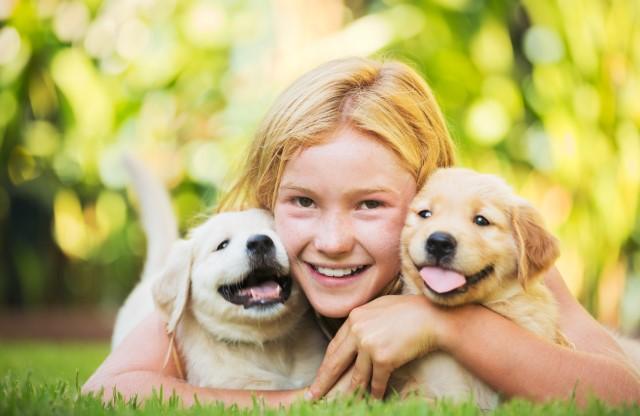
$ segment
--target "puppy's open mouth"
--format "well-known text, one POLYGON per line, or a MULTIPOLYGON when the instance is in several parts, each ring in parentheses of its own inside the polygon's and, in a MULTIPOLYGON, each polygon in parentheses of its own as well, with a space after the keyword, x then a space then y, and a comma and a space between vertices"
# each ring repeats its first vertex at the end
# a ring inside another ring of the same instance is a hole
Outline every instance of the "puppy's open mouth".
POLYGON ((494 269, 494 265, 488 265, 480 271, 470 276, 466 276, 456 271, 439 267, 428 266, 419 268, 419 272, 427 288, 432 292, 440 296, 448 296, 466 292, 471 287, 493 273, 494 269))
POLYGON ((291 294, 292 280, 289 275, 280 275, 278 271, 271 268, 259 268, 252 271, 245 279, 240 282, 219 287, 218 292, 229 302, 235 304, 244 306, 244 308, 262 307, 280 303, 285 303, 291 294))

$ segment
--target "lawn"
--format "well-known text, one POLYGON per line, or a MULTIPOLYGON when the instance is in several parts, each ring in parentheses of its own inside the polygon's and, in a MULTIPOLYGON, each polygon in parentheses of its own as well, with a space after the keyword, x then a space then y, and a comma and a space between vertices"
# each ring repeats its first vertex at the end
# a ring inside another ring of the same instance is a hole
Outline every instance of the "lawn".
MULTIPOLYGON (((68 415, 128 414, 136 415, 179 414, 197 415, 201 414, 212 415, 389 415, 397 416, 410 415, 484 415, 470 404, 452 405, 446 402, 431 406, 418 399, 406 400, 393 400, 386 402, 342 400, 328 403, 299 403, 288 409, 264 409, 257 405, 253 409, 243 410, 216 405, 195 406, 189 409, 183 409, 176 400, 162 400, 159 396, 142 404, 120 400, 105 406, 96 398, 79 395, 79 388, 110 350, 107 344, 99 343, 86 344, 72 343, 27 343, 3 342, 0 346, 0 415, 40 415, 45 414, 68 415)), ((498 415, 640 415, 640 406, 621 408, 611 408, 594 401, 586 409, 578 409, 573 402, 560 402, 537 405, 524 401, 516 400, 503 404, 491 414, 498 415)))

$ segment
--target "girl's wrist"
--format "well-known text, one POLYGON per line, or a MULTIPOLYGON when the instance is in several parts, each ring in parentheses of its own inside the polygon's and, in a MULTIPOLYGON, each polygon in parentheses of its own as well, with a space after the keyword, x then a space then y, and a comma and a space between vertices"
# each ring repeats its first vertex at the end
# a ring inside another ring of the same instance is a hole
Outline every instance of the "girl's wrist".
POLYGON ((434 328, 436 339, 438 349, 451 353, 456 347, 457 342, 459 342, 461 338, 462 328, 465 319, 469 319, 468 310, 469 306, 453 307, 445 307, 435 306, 436 314, 436 319, 434 320, 437 324, 434 328))
POLYGON ((449 349, 458 332, 457 328, 457 319, 454 315, 455 308, 448 308, 436 305, 423 295, 411 295, 421 306, 419 309, 422 315, 417 320, 426 324, 421 327, 425 330, 422 335, 424 347, 422 349, 422 355, 437 349, 444 350, 449 349))

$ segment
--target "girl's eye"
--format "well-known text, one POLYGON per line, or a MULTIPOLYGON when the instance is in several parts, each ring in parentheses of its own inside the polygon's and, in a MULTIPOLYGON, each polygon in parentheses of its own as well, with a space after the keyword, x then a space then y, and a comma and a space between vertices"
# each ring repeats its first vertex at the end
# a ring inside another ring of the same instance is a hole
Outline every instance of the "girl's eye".
POLYGON ((382 204, 380 201, 374 200, 365 200, 360 204, 361 208, 368 209, 374 209, 378 208, 382 206, 382 204))
POLYGON ((219 251, 222 250, 228 246, 230 242, 231 241, 227 239, 227 240, 222 241, 217 247, 215 251, 219 251))
POLYGON ((294 197, 294 202, 299 206, 304 208, 308 208, 312 206, 314 202, 311 198, 305 197, 294 197))
POLYGON ((429 210, 422 210, 418 212, 418 215, 423 218, 428 218, 432 216, 432 212, 429 210))
POLYGON ((482 226, 486 226, 490 225, 490 222, 484 217, 480 215, 476 215, 474 218, 474 223, 477 225, 482 226))

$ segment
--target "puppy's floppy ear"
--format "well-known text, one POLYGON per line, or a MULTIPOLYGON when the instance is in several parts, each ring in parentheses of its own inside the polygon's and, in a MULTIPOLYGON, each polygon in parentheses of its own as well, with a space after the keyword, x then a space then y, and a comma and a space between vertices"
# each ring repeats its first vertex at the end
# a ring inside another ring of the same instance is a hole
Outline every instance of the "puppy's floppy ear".
POLYGON ((553 265, 559 254, 559 249, 557 239, 553 236, 544 228, 541 216, 528 202, 523 201, 513 208, 512 215, 512 223, 514 235, 518 246, 518 259, 517 272, 518 280, 525 287, 529 280, 553 265))
POLYGON ((167 329, 168 333, 173 333, 186 307, 190 289, 192 258, 192 245, 190 241, 186 240, 179 240, 173 244, 172 248, 166 261, 166 265, 162 272, 155 279, 152 289, 154 300, 158 308, 168 316, 167 329))

